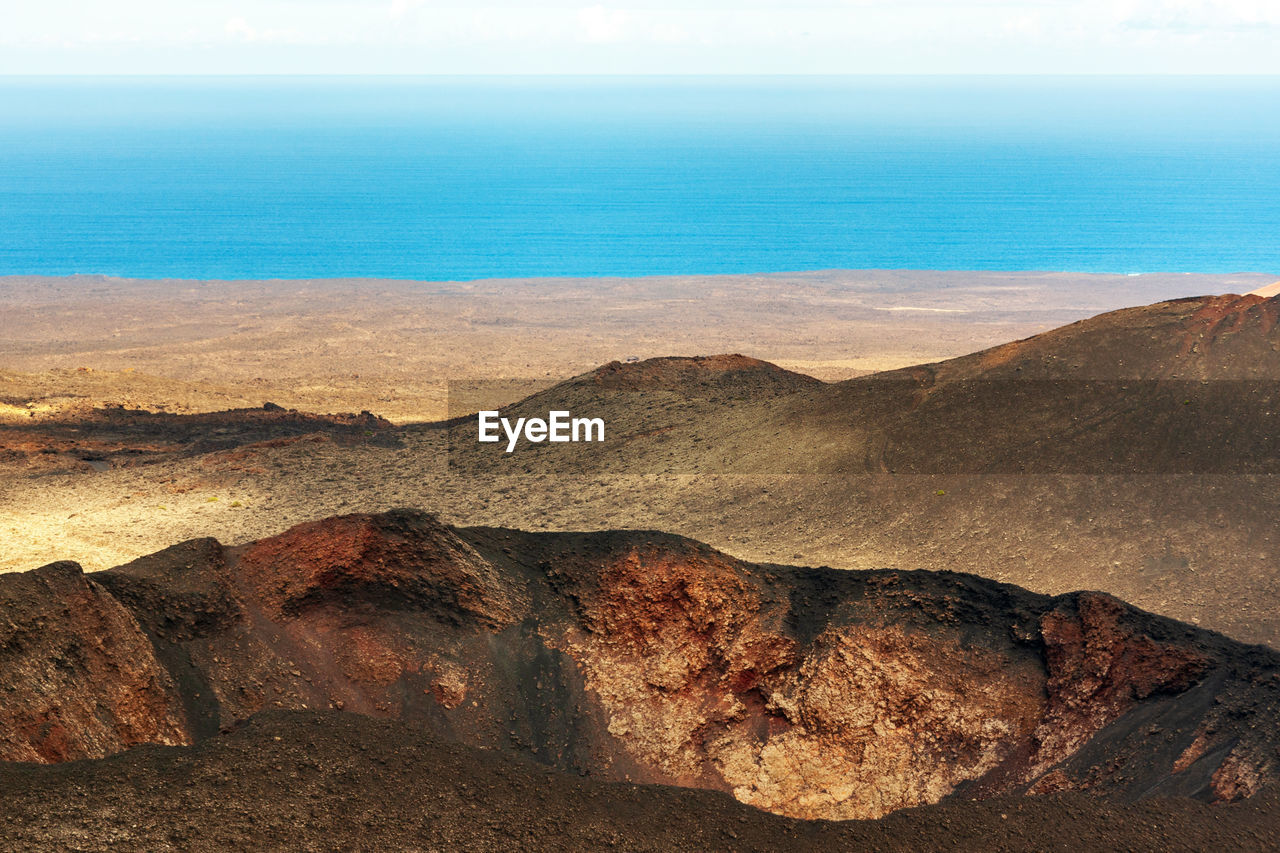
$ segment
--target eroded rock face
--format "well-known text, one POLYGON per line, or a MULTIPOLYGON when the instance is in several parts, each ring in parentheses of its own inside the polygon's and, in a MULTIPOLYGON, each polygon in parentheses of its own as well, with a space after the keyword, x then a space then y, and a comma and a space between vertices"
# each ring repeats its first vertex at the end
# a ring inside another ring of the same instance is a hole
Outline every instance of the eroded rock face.
POLYGON ((205 738, 260 710, 329 708, 405 719, 473 745, 528 753, 550 765, 599 777, 718 789, 771 812, 806 818, 870 817, 943 798, 1089 788, 1133 797, 1171 791, 1217 800, 1250 796, 1275 776, 1280 656, 1134 610, 1107 595, 1079 594, 1052 599, 962 574, 888 571, 857 573, 746 564, 687 540, 655 533, 528 534, 504 530, 446 528, 424 513, 400 512, 329 519, 236 549, 197 539, 89 579, 65 563, 0 579, 0 676, 3 758, 49 762, 114 752, 142 742, 185 743, 205 738))
POLYGON ((1120 717, 1138 702, 1160 692, 1176 694, 1187 690, 1204 676, 1214 662, 1203 652, 1181 645, 1158 642, 1127 625, 1130 608, 1111 596, 1095 593, 1081 593, 1070 603, 1043 615, 1042 622, 1049 697, 1044 715, 1033 736, 1038 750, 1026 776, 1032 780, 1075 752, 1097 732, 1120 717))
POLYGON ((0 588, 0 696, 0 755, 11 761, 56 762, 108 755, 142 743, 185 744, 191 741, 174 680, 154 655, 150 639, 125 607, 85 576, 78 565, 64 562, 19 575, 5 576, 0 588))
POLYGON ((292 615, 322 604, 337 603, 347 608, 362 600, 377 606, 427 611, 446 621, 474 619, 493 629, 514 620, 518 604, 491 564, 446 529, 416 514, 389 513, 379 516, 355 515, 301 525, 279 535, 252 544, 240 554, 233 582, 250 587, 246 592, 275 618, 292 615))
POLYGON ((891 626, 871 625, 831 629, 819 637, 802 665, 787 675, 770 695, 769 707, 778 709, 791 726, 755 750, 744 750, 742 741, 727 745, 736 761, 724 763, 742 779, 733 791, 741 801, 791 816, 845 819, 880 816, 897 808, 935 802, 953 791, 960 782, 978 779, 1011 757, 1044 709, 1034 668, 998 652, 964 648, 957 637, 928 637, 891 626))
POLYGON ((584 608, 583 631, 571 629, 567 646, 609 714, 609 731, 639 763, 658 771, 650 780, 686 785, 721 784, 743 802, 793 817, 838 819, 881 815, 893 809, 939 800, 961 781, 981 777, 1027 737, 1044 709, 1039 668, 986 649, 966 649, 952 632, 931 636, 889 624, 857 623, 829 627, 806 645, 796 641, 786 629, 787 604, 762 586, 762 581, 720 555, 691 555, 679 560, 656 548, 632 551, 601 569, 599 598, 584 608))
MULTIPOLYGON (((689 785, 707 776, 708 764, 717 765, 723 756, 705 743, 709 739, 742 737, 757 742, 756 728, 771 725, 763 716, 767 683, 799 660, 796 642, 784 633, 781 608, 764 608, 758 580, 742 572, 722 555, 706 552, 674 556, 661 547, 649 546, 623 552, 600 567, 590 589, 576 588, 573 595, 581 603, 581 619, 564 633, 564 648, 585 672, 587 687, 598 696, 608 716, 608 731, 639 764, 652 769, 651 780, 689 785)), ((720 766, 725 785, 733 782, 720 766)))

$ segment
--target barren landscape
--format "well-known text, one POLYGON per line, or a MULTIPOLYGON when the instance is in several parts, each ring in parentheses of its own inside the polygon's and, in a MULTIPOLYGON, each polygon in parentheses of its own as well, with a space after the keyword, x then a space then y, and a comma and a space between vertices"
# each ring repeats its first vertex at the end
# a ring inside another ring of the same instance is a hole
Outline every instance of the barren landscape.
POLYGON ((447 383, 507 379, 552 383, 617 359, 741 352, 829 381, 966 354, 1116 308, 1202 293, 1245 292, 1274 281, 1268 276, 1150 275, 1146 276, 890 271, 833 271, 812 273, 621 279, 554 279, 446 283, 380 280, 183 282, 82 276, 72 278, 0 277, 0 402, 41 413, 80 403, 192 412, 276 403, 316 414, 370 410, 397 423, 439 420, 447 413, 447 383))
POLYGON ((1076 792, 945 803, 902 810, 877 821, 844 822, 800 821, 756 810, 720 792, 601 781, 561 772, 531 760, 435 738, 416 725, 337 712, 264 712, 230 733, 192 747, 141 747, 105 760, 61 765, 0 765, 0 784, 7 821, 0 836, 17 848, 216 851, 247 848, 271 851, 361 849, 372 843, 395 849, 462 850, 664 851, 698 849, 729 850, 902 851, 912 853, 1111 850, 1150 853, 1174 851, 1267 851, 1275 848, 1277 802, 1274 792, 1227 804, 1211 804, 1187 798, 1154 798, 1130 804, 1076 792))
MULTIPOLYGON (((451 523, 508 525, 530 530, 653 528, 690 536, 747 559, 854 568, 947 568, 973 572, 1049 594, 1100 588, 1150 610, 1255 642, 1280 643, 1272 511, 1276 486, 1267 410, 1256 397, 1277 374, 1275 331, 1260 314, 1233 329, 1196 302, 1129 310, 1010 349, 1000 344, 1131 300, 1114 292, 1241 291, 1271 284, 1270 277, 1103 277, 1024 274, 844 273, 800 276, 798 307, 778 308, 789 279, 774 277, 735 301, 708 297, 677 304, 669 280, 615 282, 616 298, 578 296, 598 306, 576 325, 564 319, 567 303, 548 296, 542 314, 517 314, 509 305, 538 303, 542 281, 475 303, 512 321, 499 333, 477 307, 467 322, 426 284, 415 310, 449 332, 418 336, 401 418, 452 390, 454 415, 509 402, 616 358, 722 351, 777 358, 782 368, 863 361, 894 368, 995 346, 991 353, 930 368, 826 384, 746 357, 735 371, 692 362, 691 373, 623 363, 586 384, 577 379, 532 398, 528 411, 565 407, 606 415, 612 440, 606 447, 557 455, 545 446, 497 460, 465 449, 451 454, 447 432, 429 422, 393 427, 374 392, 334 387, 334 364, 376 359, 360 369, 386 379, 399 359, 359 354, 399 333, 376 324, 407 316, 407 308, 365 320, 359 287, 328 284, 332 308, 314 296, 279 330, 243 342, 218 330, 248 304, 184 303, 198 287, 141 311, 148 283, 91 282, 87 328, 59 339, 68 352, 36 352, 41 318, 73 315, 74 289, 40 295, 35 281, 9 279, 8 315, 38 318, 4 358, 25 369, 58 365, 55 372, 7 374, 0 501, 1 567, 15 571, 70 557, 91 570, 110 567, 185 539, 210 535, 235 545, 329 514, 427 507, 451 523), (342 338, 341 356, 308 341, 340 312, 361 339, 342 338), (1183 420, 1176 437, 1154 448, 1150 405, 1183 420), (317 383, 328 401, 297 412, 263 410, 307 403, 288 391, 317 383), (142 345, 148 317, 158 317, 159 339, 182 335, 191 342, 142 345), (945 390, 912 415, 920 381, 945 390), (261 388, 244 377, 269 366, 277 377, 261 388), (132 341, 112 348, 101 337, 110 326, 132 341), (887 311, 908 304, 958 313, 887 311), (534 351, 547 378, 528 379, 534 351), (470 381, 449 381, 471 359, 470 381), (652 316, 618 310, 638 300, 652 316), (229 377, 217 395, 201 382, 229 377), (371 413, 320 418, 313 411, 371 413)), ((291 300, 258 283, 259 299, 291 300)), ((502 291, 512 284, 444 286, 502 291)))
MULTIPOLYGON (((669 526, 686 516, 670 500, 645 497, 689 488, 678 464, 660 490, 642 479, 635 500, 613 504, 624 516, 565 514, 572 504, 540 498, 504 512, 490 512, 489 504, 525 490, 516 483, 478 490, 444 475, 445 455, 420 430, 401 435, 399 454, 351 447, 332 455, 329 430, 318 428, 298 447, 260 447, 138 468, 134 461, 164 462, 175 441, 197 442, 228 426, 148 419, 148 431, 115 411, 186 414, 275 405, 305 413, 370 413, 395 423, 422 423, 506 403, 613 360, 741 352, 829 382, 962 355, 1116 308, 1198 293, 1243 292, 1271 283, 1270 276, 1151 275, 1147 276, 869 271, 688 279, 554 280, 444 284, 382 281, 254 282, 131 281, 97 277, 0 279, 0 486, 0 570, 28 569, 67 556, 100 570, 192 536, 213 535, 234 543, 277 532, 294 523, 341 511, 427 505, 458 522, 510 523, 530 527, 669 526)), ((827 544, 795 549, 764 528, 726 538, 714 527, 674 528, 751 558, 803 557, 848 566, 827 544)), ((298 437, 296 426, 257 438, 298 437)))
POLYGON ((399 845, 520 848, 536 825, 568 849, 639 848, 634 821, 656 808, 671 819, 649 846, 776 848, 803 836, 814 848, 1042 849, 1043 833, 1120 849, 1270 849, 1276 837, 1280 621, 1280 303, 1273 276, 1108 276, 870 271, 689 279, 492 282, 150 282, 96 278, 1 278, 0 475, 0 685, 6 690, 0 759, 59 767, 5 766, 2 834, 18 843, 68 846, 110 830, 126 849, 190 848, 199 828, 163 812, 140 781, 117 801, 132 828, 102 825, 83 802, 124 773, 202 793, 221 789, 228 768, 247 753, 311 791, 305 820, 253 785, 220 802, 221 844, 247 838, 259 813, 275 847, 314 847, 353 795, 379 800, 371 836, 399 845), (603 444, 523 445, 514 452, 475 442, 477 408, 500 407, 515 418, 567 409, 608 423, 603 444), (456 797, 412 770, 421 760, 443 763, 480 798, 456 797), (411 790, 440 805, 430 820, 386 817, 411 790), (536 820, 526 814, 527 790, 554 788, 536 820), (41 816, 36 805, 74 794, 78 804, 41 816), (484 799, 488 822, 457 817, 484 799))
MULTIPOLYGON (((312 788, 308 819, 281 822, 280 806, 262 802, 272 833, 295 831, 310 845, 331 809, 356 793, 349 761, 335 755, 344 728, 383 771, 360 783, 369 832, 520 846, 529 826, 500 819, 536 775, 527 759, 564 772, 543 818, 562 822, 547 846, 575 846, 604 831, 636 832, 625 816, 571 820, 594 799, 633 801, 677 816, 662 845, 735 844, 728 803, 601 785, 605 780, 716 790, 766 812, 801 820, 867 820, 909 807, 1022 795, 1038 800, 1019 812, 1020 833, 1064 806, 1074 822, 1111 811, 1120 827, 1096 836, 1149 848, 1169 830, 1125 823, 1122 803, 1187 797, 1225 807, 1223 820, 1186 816, 1191 834, 1246 848, 1273 830, 1272 815, 1226 806, 1265 793, 1275 782, 1280 656, 1139 611, 1103 593, 1081 593, 1052 599, 966 575, 931 572, 840 572, 742 563, 695 542, 657 533, 533 534, 494 528, 450 529, 422 512, 324 519, 238 549, 199 539, 93 576, 66 562, 0 578, 0 601, 6 614, 0 677, 9 697, 0 715, 0 759, 44 763, 99 759, 146 744, 185 746, 214 741, 196 753, 150 751, 121 762, 78 762, 59 774, 4 770, 5 789, 93 792, 127 765, 213 791, 247 745, 270 736, 275 779, 312 788), (408 814, 386 813, 388 773, 418 788, 449 766, 456 794, 475 785, 477 798, 442 804, 439 790, 408 814), (317 715, 316 709, 407 720, 416 732, 317 715), (1109 807, 1040 796, 1079 790, 1113 801, 1109 807), (705 801, 716 818, 696 831, 683 817, 705 801), (284 709, 233 736, 251 714, 284 709), (487 815, 466 816, 484 800, 487 815)), ((920 815, 893 826, 810 824, 823 847, 876 838, 904 850, 912 838, 944 846, 956 836, 920 815)), ((5 799, 6 830, 14 837, 67 843, 70 823, 89 818, 82 804, 37 819, 28 794, 5 799)), ((176 845, 204 836, 197 826, 149 817, 109 829, 119 843, 176 845)), ((800 827, 739 813, 738 832, 777 844, 800 827)), ((214 830, 223 838, 244 838, 242 819, 226 811, 214 830)), ((263 797, 256 777, 234 795, 242 810, 263 797)), ((960 814, 960 829, 971 834, 991 817, 981 810, 960 814)), ((125 796, 136 810, 144 786, 125 796)))

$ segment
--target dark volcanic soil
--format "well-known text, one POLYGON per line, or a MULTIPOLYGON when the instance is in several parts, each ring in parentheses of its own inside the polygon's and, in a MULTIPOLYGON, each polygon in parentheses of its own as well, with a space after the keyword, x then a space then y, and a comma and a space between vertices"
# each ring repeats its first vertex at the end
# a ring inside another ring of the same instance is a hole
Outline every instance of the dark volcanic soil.
POLYGON ((587 524, 662 526, 738 553, 826 561, 844 568, 905 567, 954 568, 1054 593, 1080 588, 1103 589, 1143 607, 1250 641, 1280 646, 1280 590, 1273 572, 1280 550, 1280 299, 1255 296, 1206 296, 1125 309, 962 358, 824 385, 748 359, 665 359, 609 366, 555 386, 503 411, 505 418, 544 417, 550 409, 601 418, 609 425, 603 445, 524 443, 508 454, 505 444, 479 444, 473 419, 452 426, 448 475, 466 482, 520 482, 522 489, 486 501, 481 517, 516 526, 587 524), (610 482, 627 497, 611 497, 610 482))
POLYGON ((611 425, 603 446, 586 451, 576 444, 524 443, 518 453, 506 453, 507 444, 478 444, 474 419, 454 427, 452 470, 497 474, 518 465, 537 471, 576 475, 620 470, 648 474, 667 469, 701 475, 741 473, 788 475, 1159 475, 1182 474, 1272 475, 1280 471, 1280 298, 1223 296, 1183 300, 1115 312, 970 356, 828 384, 743 356, 656 359, 630 364, 610 364, 534 395, 503 411, 508 418, 542 416, 554 408, 600 417, 611 425))
MULTIPOLYGON (((1256 296, 1206 296, 1126 309, 958 359, 828 385, 745 356, 666 358, 609 364, 502 409, 505 416, 545 417, 552 408, 607 421, 604 444, 521 445, 513 454, 475 440, 474 421, 391 428, 369 417, 348 423, 261 410, 183 417, 112 410, 85 414, 83 421, 20 417, 0 434, 0 568, 29 568, 66 556, 99 570, 196 535, 239 544, 321 516, 429 505, 450 521, 539 530, 654 528, 680 533, 746 559, 864 569, 887 566, 965 571, 1050 594, 1096 588, 1163 615, 1280 648, 1280 390, 1280 301, 1256 296)), ((463 407, 495 397, 458 392, 463 407)))
MULTIPOLYGON (((33 764, 0 767, 0 829, 17 846, 235 847, 493 847, 1019 849, 1275 849, 1280 737, 1280 653, 1152 615, 1098 591, 1049 596, 961 573, 880 570, 855 573, 747 562, 687 539, 655 532, 527 533, 500 527, 451 528, 420 512, 333 517, 234 548, 199 538, 93 576, 65 561, 0 581, 0 759, 33 764), (880 823, 824 823, 885 816, 880 823)), ((1119 312, 962 359, 829 386, 741 355, 615 363, 540 393, 503 413, 540 415, 555 407, 607 417, 610 441, 587 454, 545 444, 507 457, 441 425, 397 429, 371 415, 318 417, 270 409, 185 417, 110 410, 0 433, 23 465, 105 467, 103 478, 199 461, 201 471, 227 464, 261 480, 264 502, 285 482, 308 512, 400 479, 427 481, 447 459, 449 485, 493 517, 625 527, 647 498, 685 529, 701 525, 740 542, 778 535, 800 555, 835 539, 860 561, 970 568, 1001 577, 1052 577, 1042 587, 1133 590, 1142 602, 1273 643, 1277 633, 1275 506, 1280 505, 1280 301, 1214 296, 1119 312), (692 477, 675 498, 647 479, 676 472, 692 477), (622 474, 644 481, 629 494, 601 479, 622 474)))
POLYGON ((744 563, 692 541, 650 531, 539 535, 492 528, 452 529, 419 512, 329 518, 236 549, 199 539, 90 577, 68 562, 0 578, 0 758, 51 763, 107 755, 144 743, 198 744, 262 710, 334 709, 405 720, 441 738, 527 757, 574 775, 717 790, 776 814, 809 819, 867 818, 926 803, 1075 790, 1134 800, 1173 794, 1221 804, 1254 796, 1279 775, 1280 655, 1139 611, 1109 596, 1086 592, 1051 598, 964 574, 886 571, 856 573, 744 563))
POLYGON ((47 419, 0 422, 0 465, 46 471, 125 466, 253 446, 281 446, 306 436, 346 444, 371 444, 391 448, 399 443, 393 424, 366 411, 358 414, 319 415, 289 410, 270 403, 261 408, 196 414, 178 414, 117 408, 92 409, 47 419))
POLYGON ((606 782, 562 773, 517 756, 441 741, 408 724, 334 712, 266 712, 230 733, 189 748, 144 747, 111 758, 58 765, 0 765, 0 844, 8 849, 165 851, 278 850, 670 850, 997 851, 1269 851, 1280 837, 1280 801, 1271 791, 1239 803, 1213 806, 1186 799, 1151 799, 1129 805, 1079 793, 946 804, 902 811, 880 821, 808 822, 770 815, 715 792, 606 782))

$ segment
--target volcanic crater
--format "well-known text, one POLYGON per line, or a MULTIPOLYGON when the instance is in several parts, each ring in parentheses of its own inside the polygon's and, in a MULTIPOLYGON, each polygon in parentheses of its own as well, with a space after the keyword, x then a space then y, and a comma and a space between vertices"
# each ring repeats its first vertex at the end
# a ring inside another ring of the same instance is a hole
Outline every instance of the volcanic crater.
POLYGON ((69 561, 0 578, 0 686, 0 760, 51 763, 106 756, 144 744, 191 745, 217 737, 258 712, 334 710, 397 719, 444 740, 531 758, 577 776, 720 790, 751 806, 793 818, 871 818, 921 804, 1075 790, 1129 800, 1178 794, 1218 803, 1250 797, 1275 779, 1280 735, 1271 723, 1280 709, 1280 654, 1138 610, 1106 594, 1086 592, 1050 597, 965 574, 890 570, 851 572, 742 562, 697 542, 657 532, 531 533, 499 528, 454 528, 419 510, 332 517, 236 548, 207 539, 189 541, 111 570, 86 575, 69 561))

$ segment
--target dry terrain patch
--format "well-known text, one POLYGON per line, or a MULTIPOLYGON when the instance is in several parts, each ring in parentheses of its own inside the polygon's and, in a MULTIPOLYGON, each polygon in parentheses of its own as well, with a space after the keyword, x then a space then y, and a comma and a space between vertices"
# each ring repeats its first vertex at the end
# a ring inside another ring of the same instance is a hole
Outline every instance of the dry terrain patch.
POLYGON ((260 281, 131 280, 94 276, 64 278, 0 277, 0 403, 41 412, 80 402, 175 411, 212 411, 271 402, 316 413, 371 411, 398 423, 444 418, 450 381, 535 380, 549 384, 613 360, 740 351, 828 381, 969 353, 1114 308, 1196 293, 1245 292, 1275 280, 1266 276, 1144 275, 891 271, 825 271, 766 275, 440 282, 372 280, 260 281))
MULTIPOLYGON (((1270 508, 1280 502, 1277 475, 1199 469, 1114 476, 1099 471, 884 471, 822 466, 858 436, 832 436, 848 419, 837 406, 818 419, 796 420, 779 401, 787 373, 738 371, 712 390, 729 401, 723 406, 679 376, 655 375, 652 382, 685 381, 674 393, 655 388, 634 428, 650 430, 608 463, 566 472, 524 456, 505 468, 466 469, 451 459, 445 435, 431 426, 349 428, 303 412, 361 412, 408 421, 442 413, 450 375, 475 377, 452 388, 463 409, 504 404, 576 371, 636 355, 721 351, 775 358, 784 367, 818 363, 846 365, 818 375, 833 382, 864 356, 885 368, 997 345, 980 356, 946 363, 933 382, 1077 364, 1093 377, 1114 374, 1114 336, 1105 324, 1082 324, 1083 335, 1052 334, 1033 345, 1000 346, 1013 338, 1124 303, 1189 291, 1251 290, 1274 280, 1265 276, 1086 276, 1058 274, 838 272, 771 276, 435 284, 416 282, 136 282, 98 279, 0 279, 0 312, 14 331, 0 346, 0 372, 0 569, 27 569, 66 557, 100 570, 188 538, 210 535, 238 544, 329 514, 430 506, 452 523, 504 524, 533 530, 657 528, 695 537, 742 558, 862 568, 961 568, 1052 594, 1084 588, 1105 589, 1146 608, 1252 641, 1280 643, 1274 564, 1280 545, 1270 508), (184 421, 179 414, 261 408, 268 401, 300 412, 271 412, 280 434, 254 434, 240 422, 184 421), (136 416, 152 433, 124 429, 135 410, 169 413, 173 419, 136 416), (379 382, 403 373, 393 395, 379 382), (740 453, 725 465, 709 452, 740 453), (783 464, 761 459, 781 446, 783 464), (325 338, 325 323, 347 324, 325 338)), ((1238 344, 1265 331, 1267 311, 1239 326, 1215 302, 1169 340, 1164 358, 1220 369, 1265 364, 1238 344)), ((937 455, 950 446, 933 433, 914 439, 907 419, 897 443, 937 455)), ((945 420, 950 442, 974 434, 968 419, 945 420)), ((1179 322, 1174 302, 1150 322, 1179 322)), ((587 401, 607 384, 572 391, 587 401)), ((628 426, 632 410, 620 409, 615 426, 628 426)), ((871 461, 885 453, 866 444, 871 461)))

